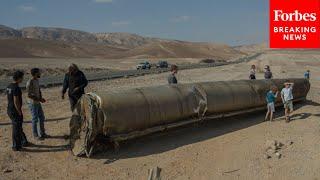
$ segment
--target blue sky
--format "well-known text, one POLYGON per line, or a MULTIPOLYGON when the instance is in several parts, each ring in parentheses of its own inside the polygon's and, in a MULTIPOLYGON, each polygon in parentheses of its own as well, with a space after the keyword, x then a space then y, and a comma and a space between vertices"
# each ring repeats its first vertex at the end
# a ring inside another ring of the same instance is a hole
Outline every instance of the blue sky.
POLYGON ((259 43, 266 41, 268 29, 268 0, 1 0, 0 13, 0 24, 18 28, 29 26, 62 27, 69 28, 91 32, 125 32, 134 33, 146 36, 193 41, 218 42, 233 45, 259 43))

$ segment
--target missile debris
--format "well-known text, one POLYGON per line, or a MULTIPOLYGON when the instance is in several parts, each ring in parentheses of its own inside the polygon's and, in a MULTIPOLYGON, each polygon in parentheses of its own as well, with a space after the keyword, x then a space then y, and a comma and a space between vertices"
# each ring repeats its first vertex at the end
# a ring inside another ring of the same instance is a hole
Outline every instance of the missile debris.
MULTIPOLYGON (((244 80, 232 81, 206 82, 186 84, 155 86, 155 87, 138 88, 113 92, 103 91, 85 94, 78 103, 73 113, 70 123, 70 142, 74 155, 85 155, 89 157, 97 145, 112 143, 118 147, 118 142, 161 131, 205 120, 225 117, 258 111, 266 108, 265 96, 271 86, 277 86, 280 90, 283 86, 283 82, 290 81, 295 83, 293 91, 294 101, 300 101, 305 99, 310 88, 310 84, 308 80, 302 79, 275 79, 271 80, 244 80)), ((281 99, 279 96, 277 100, 277 105, 281 105, 281 99)))

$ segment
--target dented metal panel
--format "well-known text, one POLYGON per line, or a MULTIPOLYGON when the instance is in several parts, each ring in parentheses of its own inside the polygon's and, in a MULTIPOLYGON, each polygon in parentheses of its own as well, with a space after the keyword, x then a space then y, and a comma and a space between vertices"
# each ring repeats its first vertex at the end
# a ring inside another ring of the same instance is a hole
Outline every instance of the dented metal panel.
MULTIPOLYGON (((174 127, 176 127, 206 119, 228 115, 232 115, 260 110, 266 106, 265 97, 271 86, 276 86, 281 90, 283 83, 288 80, 250 80, 210 82, 187 84, 156 86, 156 87, 138 88, 114 92, 105 92, 89 93, 83 96, 78 104, 70 123, 71 137, 71 142, 74 154, 78 155, 83 154, 90 155, 94 147, 97 135, 102 135, 110 141, 120 141, 140 136, 174 127)), ((295 100, 305 99, 310 88, 309 82, 304 79, 290 79, 290 81, 295 83, 293 92, 295 100)), ((280 96, 277 102, 281 102, 280 96)))

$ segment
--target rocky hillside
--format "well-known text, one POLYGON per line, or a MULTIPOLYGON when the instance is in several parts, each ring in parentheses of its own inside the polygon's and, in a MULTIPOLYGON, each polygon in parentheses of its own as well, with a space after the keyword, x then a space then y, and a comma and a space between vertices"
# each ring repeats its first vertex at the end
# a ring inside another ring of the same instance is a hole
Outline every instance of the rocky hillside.
POLYGON ((14 29, 3 25, 0 25, 0 39, 16 38, 21 38, 22 36, 22 35, 21 31, 17 30, 14 29))
POLYGON ((29 27, 21 29, 22 36, 23 38, 34 39, 44 40, 51 41, 62 41, 72 43, 93 43, 97 42, 96 36, 93 34, 81 31, 59 28, 53 28, 33 27, 29 27))
POLYGON ((160 41, 159 39, 153 38, 143 37, 135 34, 125 33, 97 33, 96 35, 95 33, 98 42, 103 43, 109 44, 110 45, 123 47, 130 48, 134 48, 151 43, 160 41))
POLYGON ((172 40, 168 40, 156 38, 145 37, 134 34, 124 33, 90 33, 76 30, 60 28, 32 27, 28 27, 17 30, 4 26, 0 26, 0 57, 90 57, 113 58, 212 58, 222 60, 227 60, 244 54, 243 53, 226 45, 207 43, 198 43, 172 40))

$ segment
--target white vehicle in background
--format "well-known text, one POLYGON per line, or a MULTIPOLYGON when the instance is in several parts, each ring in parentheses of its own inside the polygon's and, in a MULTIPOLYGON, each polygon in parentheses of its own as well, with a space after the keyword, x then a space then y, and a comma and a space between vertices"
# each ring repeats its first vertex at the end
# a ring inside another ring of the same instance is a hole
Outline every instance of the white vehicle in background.
POLYGON ((151 64, 147 61, 139 63, 136 67, 137 70, 140 70, 151 69, 151 64))

